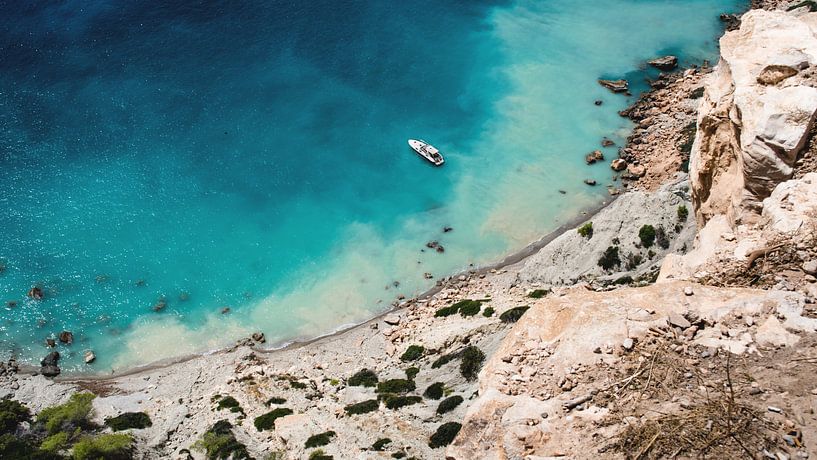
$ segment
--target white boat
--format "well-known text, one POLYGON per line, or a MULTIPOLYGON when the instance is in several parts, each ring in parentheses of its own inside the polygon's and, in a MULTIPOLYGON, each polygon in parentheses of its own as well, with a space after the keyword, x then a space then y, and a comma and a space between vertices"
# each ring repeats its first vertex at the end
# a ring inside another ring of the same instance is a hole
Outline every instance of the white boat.
POLYGON ((408 143, 411 148, 420 155, 436 166, 441 166, 444 162, 444 160, 438 149, 427 142, 423 140, 409 139, 408 143))

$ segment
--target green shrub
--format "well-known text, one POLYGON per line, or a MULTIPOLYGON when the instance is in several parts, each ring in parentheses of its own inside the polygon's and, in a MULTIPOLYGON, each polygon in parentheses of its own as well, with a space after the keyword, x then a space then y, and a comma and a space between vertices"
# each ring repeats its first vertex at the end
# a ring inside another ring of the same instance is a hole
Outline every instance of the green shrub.
POLYGON ((191 447, 195 450, 204 451, 208 460, 224 460, 228 459, 237 460, 253 460, 246 448, 246 446, 237 441, 232 431, 232 426, 228 420, 219 420, 191 447))
POLYGON ((376 451, 383 451, 386 445, 392 443, 391 439, 387 438, 380 438, 371 446, 371 450, 376 451))
POLYGON ((415 367, 411 367, 405 370, 406 376, 408 380, 414 380, 415 378, 418 374, 420 370, 419 368, 415 367))
POLYGON ((293 379, 289 381, 290 387, 294 389, 306 389, 308 385, 304 383, 293 379))
POLYGON ((481 369, 485 356, 483 352, 478 348, 474 346, 469 346, 463 351, 460 366, 460 372, 462 376, 466 378, 466 380, 471 381, 475 380, 480 369, 481 369))
POLYGON ((592 222, 588 222, 583 225, 577 229, 578 234, 581 236, 589 239, 592 238, 593 232, 593 226, 592 222))
POLYGON ((286 399, 285 398, 277 397, 270 397, 265 403, 266 406, 282 404, 286 403, 286 399))
POLYGON ((354 415, 367 413, 372 412, 378 409, 380 404, 377 399, 373 399, 358 403, 347 405, 344 409, 348 415, 354 415))
POLYGON ((217 407, 218 410, 229 409, 233 412, 236 412, 235 408, 236 409, 240 410, 240 404, 236 399, 231 396, 225 396, 218 402, 217 407))
POLYGON ((305 448, 309 449, 310 448, 318 447, 327 445, 336 434, 334 431, 327 431, 322 433, 310 436, 305 443, 305 448))
POLYGON ((422 356, 425 350, 424 347, 417 345, 410 345, 400 358, 404 362, 417 360, 422 356))
POLYGON ((115 417, 105 419, 105 425, 110 427, 114 431, 120 431, 128 429, 143 429, 152 426, 152 422, 147 414, 143 412, 127 412, 115 417))
POLYGON ((24 421, 29 421, 31 415, 29 410, 27 407, 16 401, 8 399, 2 399, 0 402, 0 434, 6 434, 15 432, 19 424, 24 421))
POLYGON ((258 431, 270 430, 274 429, 274 423, 276 419, 285 416, 292 414, 294 412, 288 408, 276 408, 269 412, 258 417, 254 418, 254 425, 258 431))
POLYGON ((423 395, 427 398, 434 400, 438 400, 443 397, 444 388, 444 384, 441 382, 436 382, 427 387, 423 395))
POLYGON ((53 434, 59 431, 73 431, 74 427, 90 428, 91 424, 88 419, 92 409, 92 402, 96 395, 89 393, 76 393, 71 396, 68 402, 61 405, 50 407, 42 410, 37 417, 37 422, 44 425, 48 434, 53 434))
POLYGON ((413 381, 404 379, 391 379, 378 383, 376 390, 377 393, 386 393, 403 394, 415 390, 416 386, 413 381))
POLYGON ((403 451, 397 451, 399 452, 394 452, 391 456, 392 458, 399 459, 405 458, 408 455, 403 451))
POLYGON ((74 460, 128 460, 132 459, 133 439, 129 434, 104 434, 93 437, 87 437, 82 439, 73 446, 73 451, 72 455, 74 460))
POLYGON ((5 459, 32 459, 35 452, 35 447, 29 442, 28 438, 20 437, 10 433, 0 435, 0 458, 5 459))
POLYGON ((495 309, 494 308, 489 306, 483 311, 483 316, 486 317, 491 317, 494 315, 495 311, 495 309))
POLYGON ((481 307, 481 302, 479 301, 468 300, 460 306, 459 310, 461 317, 468 317, 476 315, 480 311, 481 307))
POLYGON ((677 211, 677 216, 678 220, 682 222, 687 220, 689 212, 687 207, 683 204, 678 206, 677 211))
POLYGON ((320 449, 316 449, 318 450, 313 451, 308 458, 308 460, 333 460, 334 456, 326 455, 324 451, 320 449))
POLYGON ((651 247, 654 243, 656 235, 655 229, 652 225, 646 224, 641 227, 639 231, 639 237, 643 246, 647 248, 651 247))
POLYGON ((606 271, 610 270, 614 267, 618 267, 622 264, 619 255, 619 246, 609 246, 599 260, 597 264, 606 271))
POLYGON ((447 354, 442 356, 436 360, 432 363, 432 369, 436 369, 440 367, 457 358, 459 356, 456 354, 447 354))
POLYGON ((69 445, 69 434, 65 432, 60 432, 53 435, 46 437, 42 442, 39 448, 40 450, 48 452, 57 452, 61 450, 66 449, 69 445))
POLYGON ((356 386, 373 387, 377 385, 378 381, 378 376, 374 371, 364 368, 359 371, 349 378, 347 384, 350 386, 356 386))
POLYGON ((633 278, 629 275, 625 275, 620 277, 615 280, 614 279, 614 284, 619 285, 629 284, 633 282, 633 278))
MULTIPOLYGON (((438 309, 435 313, 435 317, 446 317, 454 314, 460 312, 461 308, 466 307, 470 310, 473 310, 475 302, 479 307, 480 301, 476 300, 465 299, 457 302, 449 306, 438 309)), ((468 316, 467 314, 462 316, 468 316)), ((477 312, 479 311, 477 308, 477 312)))
POLYGON ((508 310, 504 312, 500 315, 500 321, 507 323, 514 323, 518 321, 530 307, 528 306, 520 306, 508 310))
POLYGON ((432 448, 444 447, 450 444, 458 434, 461 428, 461 423, 449 422, 439 426, 437 430, 430 438, 428 445, 432 448))
POLYGON ((406 406, 416 404, 422 402, 422 398, 418 396, 402 396, 390 394, 382 394, 382 399, 386 407, 389 409, 395 410, 406 406))
POLYGON ((549 289, 536 289, 529 293, 527 297, 537 299, 544 297, 552 291, 549 289))
POLYGON ((451 411, 461 404, 464 400, 460 395, 456 395, 447 398, 441 401, 437 409, 437 414, 443 414, 451 411))

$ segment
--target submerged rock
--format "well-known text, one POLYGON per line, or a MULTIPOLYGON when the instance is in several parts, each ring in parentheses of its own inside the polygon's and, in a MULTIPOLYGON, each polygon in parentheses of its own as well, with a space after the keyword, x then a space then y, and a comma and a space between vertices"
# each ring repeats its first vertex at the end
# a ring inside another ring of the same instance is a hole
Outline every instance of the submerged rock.
POLYGON ((265 338, 265 334, 262 332, 257 332, 252 334, 251 338, 256 342, 261 343, 265 343, 266 339, 265 338))
POLYGON ((96 357, 94 352, 90 350, 86 350, 84 354, 84 360, 86 364, 89 364, 95 361, 96 357))
POLYGON ((623 79, 615 80, 607 80, 601 79, 597 81, 601 84, 601 85, 615 93, 620 93, 627 92, 629 88, 628 81, 623 79))
POLYGON ((604 161, 604 156, 603 154, 600 150, 596 150, 586 155, 585 160, 588 165, 593 164, 598 161, 604 161))
POLYGON ((74 337, 72 332, 68 331, 63 331, 58 335, 59 340, 61 343, 70 344, 73 342, 74 337))
POLYGON ((619 158, 615 159, 611 162, 611 168, 615 171, 622 171, 626 169, 627 168, 627 164, 626 160, 619 158))
POLYGON ((593 186, 597 185, 597 184, 596 180, 592 179, 586 179, 585 178, 584 183, 588 185, 593 186))
POLYGON ((60 358, 60 354, 55 351, 48 354, 41 362, 41 374, 47 377, 54 377, 60 374, 60 369, 58 366, 58 362, 60 358))
POLYGON ((650 65, 660 70, 667 71, 672 70, 677 67, 678 61, 677 57, 671 55, 652 60, 648 62, 650 65))
POLYGON ((40 287, 34 286, 29 290, 27 294, 29 298, 36 300, 42 300, 44 297, 44 292, 40 287))

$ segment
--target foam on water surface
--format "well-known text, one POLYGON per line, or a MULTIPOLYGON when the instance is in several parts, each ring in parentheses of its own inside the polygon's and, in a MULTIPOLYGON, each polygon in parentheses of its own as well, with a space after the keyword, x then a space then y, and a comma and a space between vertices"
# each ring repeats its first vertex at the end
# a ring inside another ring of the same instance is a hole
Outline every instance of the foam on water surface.
POLYGON ((434 285, 423 274, 438 276, 501 259, 604 199, 611 174, 606 164, 586 166, 583 159, 606 135, 621 145, 631 125, 617 114, 629 101, 598 86, 597 78, 628 76, 643 90, 644 60, 672 52, 687 64, 715 58, 720 12, 740 10, 746 2, 731 0, 613 0, 580 6, 568 0, 483 2, 378 1, 244 2, 239 6, 217 2, 142 4, 100 1, 0 6, 0 260, 0 296, 18 303, 0 311, 2 352, 34 364, 47 352, 43 340, 65 329, 75 332, 75 344, 59 347, 67 372, 108 372, 169 357, 216 348, 261 329, 272 343, 322 334, 383 312, 398 295, 412 296, 434 285), (446 155, 446 166, 433 169, 407 148, 409 137, 425 137, 446 155), (31 285, 42 285, 48 297, 39 303, 24 298, 31 285), (84 349, 94 349, 99 360, 89 367, 81 363, 84 349), (446 249, 443 255, 424 248, 429 240, 438 240, 446 249), (594 177, 602 186, 590 189, 581 181, 594 177))

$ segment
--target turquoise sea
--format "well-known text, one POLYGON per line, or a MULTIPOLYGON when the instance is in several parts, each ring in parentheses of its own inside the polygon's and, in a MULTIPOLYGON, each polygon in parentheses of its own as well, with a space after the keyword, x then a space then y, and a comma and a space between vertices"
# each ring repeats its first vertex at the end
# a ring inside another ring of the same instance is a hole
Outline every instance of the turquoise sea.
MULTIPOLYGON (((607 162, 587 167, 582 158, 606 136, 621 144, 631 125, 616 113, 634 99, 611 94, 597 84, 597 78, 627 77, 639 91, 654 72, 644 67, 644 60, 672 53, 686 65, 717 59, 718 14, 739 11, 749 2, 733 0, 612 0, 577 3, 571 0, 460 0, 168 1, 63 0, 59 1, 0 1, 0 301, 0 355, 35 364, 48 352, 44 340, 68 329, 76 342, 58 347, 64 372, 109 373, 164 358, 217 348, 261 330, 272 344, 319 335, 383 312, 399 295, 412 296, 430 288, 438 277, 497 260, 521 248, 605 198, 611 175, 607 162), (448 162, 434 169, 408 149, 407 138, 423 137, 440 148, 448 162), (32 285, 42 287, 46 298, 39 302, 25 297, 32 285), (91 365, 82 364, 83 351, 92 348, 99 359, 91 365), (443 254, 424 248, 433 239, 446 247, 443 254), (596 178, 600 187, 586 187, 584 178, 596 178)), ((614 147, 604 150, 608 160, 617 155, 614 147)))

